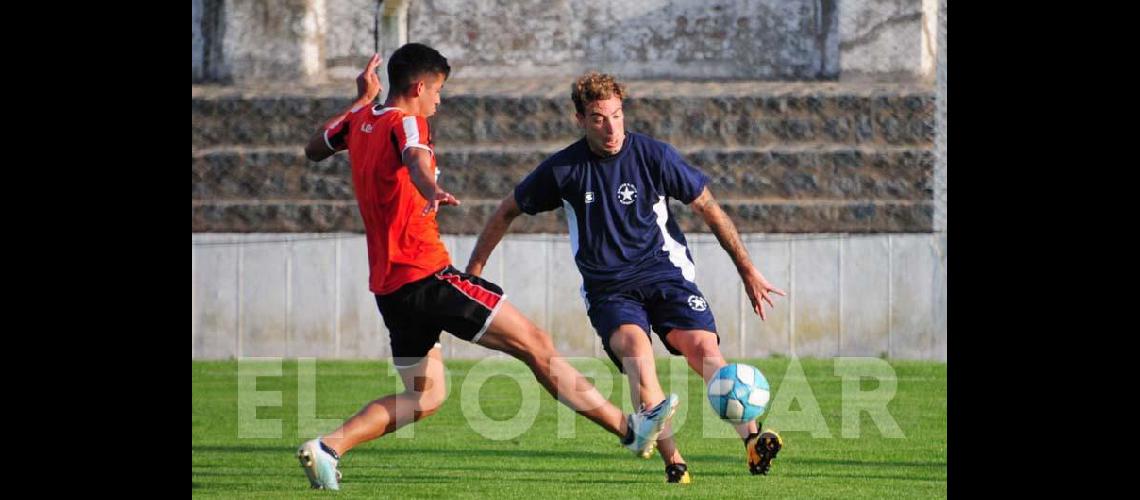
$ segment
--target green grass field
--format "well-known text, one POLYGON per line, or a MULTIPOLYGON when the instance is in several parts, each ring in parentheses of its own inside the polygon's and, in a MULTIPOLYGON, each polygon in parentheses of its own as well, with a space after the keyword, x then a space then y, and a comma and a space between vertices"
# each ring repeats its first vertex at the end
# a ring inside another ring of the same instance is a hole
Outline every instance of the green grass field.
MULTIPOLYGON (((279 394, 280 402, 256 408, 258 423, 270 425, 268 437, 239 437, 238 362, 192 362, 192 495, 287 497, 337 494, 364 497, 552 497, 609 498, 691 495, 736 499, 762 497, 945 497, 947 493, 946 364, 940 363, 891 361, 897 380, 897 391, 886 407, 905 437, 886 437, 867 412, 859 416, 858 437, 843 437, 843 385, 831 360, 798 359, 804 378, 796 377, 795 364, 786 358, 739 360, 759 367, 771 382, 773 399, 764 423, 778 420, 785 445, 768 476, 751 476, 746 470, 743 445, 727 425, 715 420, 706 400, 702 381, 677 358, 657 361, 664 388, 684 398, 676 416, 678 441, 694 479, 689 485, 665 484, 662 459, 638 460, 618 445, 616 438, 581 417, 561 415, 561 406, 536 384, 524 365, 511 359, 494 359, 477 366, 474 361, 448 361, 451 395, 435 416, 350 451, 340 462, 344 477, 340 492, 312 491, 293 454, 300 443, 317 432, 330 430, 371 400, 402 388, 394 372, 383 362, 317 361, 315 377, 297 377, 299 365, 294 359, 281 362, 281 375, 256 377, 256 395, 244 391, 243 401, 279 394), (474 368, 512 374, 526 381, 525 388, 506 375, 494 375, 466 397, 477 401, 486 417, 469 425, 463 403, 463 381, 474 368), (809 388, 827 428, 806 416, 814 405, 800 398, 778 410, 783 382, 809 388), (532 425, 508 422, 523 406, 524 391, 540 390, 538 413, 532 425), (298 417, 298 409, 308 408, 321 423, 298 417), (506 439, 488 439, 489 432, 520 434, 506 439), (682 375, 685 384, 670 385, 670 378, 682 375), (558 438, 559 430, 574 433, 572 438, 558 438)), ((629 409, 627 384, 608 364, 592 363, 579 367, 590 378, 613 381, 610 399, 629 409)), ((880 383, 864 378, 856 390, 873 391, 880 383)))

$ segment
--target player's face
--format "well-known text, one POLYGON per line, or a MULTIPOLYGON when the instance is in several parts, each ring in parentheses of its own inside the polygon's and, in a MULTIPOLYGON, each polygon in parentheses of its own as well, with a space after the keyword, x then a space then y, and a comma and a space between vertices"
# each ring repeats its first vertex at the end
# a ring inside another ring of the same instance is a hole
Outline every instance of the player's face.
POLYGON ((426 117, 431 117, 436 113, 441 100, 440 93, 444 83, 445 79, 442 74, 434 74, 425 78, 423 90, 418 97, 421 113, 426 117))
POLYGON ((605 100, 593 101, 585 105, 585 115, 576 115, 579 123, 584 129, 588 145, 593 152, 601 156, 610 156, 616 154, 620 151, 625 138, 622 105, 621 99, 615 96, 605 100))

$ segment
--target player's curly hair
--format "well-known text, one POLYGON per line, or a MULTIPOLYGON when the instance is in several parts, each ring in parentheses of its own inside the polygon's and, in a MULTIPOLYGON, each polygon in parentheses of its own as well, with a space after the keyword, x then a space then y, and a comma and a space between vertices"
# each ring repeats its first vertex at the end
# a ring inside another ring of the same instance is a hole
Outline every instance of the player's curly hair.
POLYGON ((585 106, 590 102, 609 99, 615 96, 622 100, 627 96, 625 85, 618 83, 613 75, 590 72, 577 79, 571 86, 571 96, 578 114, 585 114, 585 106))

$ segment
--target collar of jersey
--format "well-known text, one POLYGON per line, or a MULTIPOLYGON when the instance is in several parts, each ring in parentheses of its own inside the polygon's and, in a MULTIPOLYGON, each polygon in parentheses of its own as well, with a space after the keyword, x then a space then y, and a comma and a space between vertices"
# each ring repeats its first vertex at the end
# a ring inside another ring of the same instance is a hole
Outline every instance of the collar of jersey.
MULTIPOLYGON (((594 160, 600 162, 609 162, 617 160, 625 154, 629 148, 632 140, 632 133, 626 132, 622 146, 618 153, 611 156, 602 157, 593 152, 589 147, 588 143, 585 144, 587 151, 593 161, 594 160)), ((583 138, 583 142, 586 143, 585 138, 583 138)))
POLYGON ((397 110, 400 108, 394 107, 388 107, 377 109, 375 105, 372 110, 372 114, 375 116, 378 116, 392 110, 397 110))

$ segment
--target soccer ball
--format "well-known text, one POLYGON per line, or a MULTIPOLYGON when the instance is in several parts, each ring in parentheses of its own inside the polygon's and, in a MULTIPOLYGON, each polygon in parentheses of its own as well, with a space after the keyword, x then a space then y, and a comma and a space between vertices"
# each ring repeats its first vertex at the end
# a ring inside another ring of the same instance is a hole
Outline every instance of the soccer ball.
POLYGON ((746 423, 754 420, 763 414, 770 397, 768 382, 758 368, 744 364, 728 364, 718 370, 708 384, 707 397, 715 413, 723 419, 734 424, 746 423))

